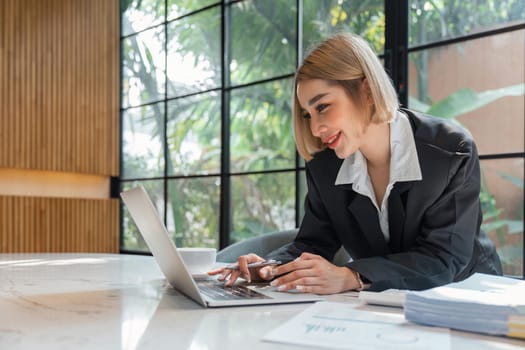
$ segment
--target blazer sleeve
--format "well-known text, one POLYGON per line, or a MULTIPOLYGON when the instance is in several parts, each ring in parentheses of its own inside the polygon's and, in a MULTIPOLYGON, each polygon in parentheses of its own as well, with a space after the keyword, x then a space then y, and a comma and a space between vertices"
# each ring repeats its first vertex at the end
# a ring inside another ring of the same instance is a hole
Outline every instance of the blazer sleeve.
POLYGON ((480 183, 480 172, 477 152, 474 142, 468 138, 463 140, 458 144, 457 151, 450 156, 447 184, 445 188, 432 204, 425 210, 419 233, 412 247, 405 251, 384 256, 379 256, 360 259, 351 262, 346 266, 360 273, 370 283, 369 290, 383 290, 388 288, 409 289, 425 289, 452 282, 464 270, 471 264, 476 263, 473 253, 479 233, 482 215, 479 199, 480 183))
POLYGON ((306 169, 306 176, 308 191, 304 205, 305 214, 297 235, 294 241, 272 252, 265 257, 268 259, 274 259, 282 261, 284 263, 291 261, 300 256, 302 252, 307 252, 319 255, 332 262, 332 260, 338 250, 341 246, 341 242, 336 234, 320 195, 307 162, 306 169))

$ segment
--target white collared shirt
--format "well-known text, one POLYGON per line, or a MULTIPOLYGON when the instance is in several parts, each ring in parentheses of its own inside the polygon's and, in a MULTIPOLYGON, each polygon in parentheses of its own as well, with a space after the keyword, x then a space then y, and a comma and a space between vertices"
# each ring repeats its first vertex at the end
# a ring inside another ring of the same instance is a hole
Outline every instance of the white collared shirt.
POLYGON ((389 181, 380 207, 378 204, 367 169, 367 163, 362 153, 358 150, 344 160, 339 170, 335 183, 335 185, 352 184, 352 189, 356 192, 369 198, 377 209, 381 230, 387 242, 390 240, 388 217, 388 197, 395 182, 416 181, 422 180, 422 176, 413 134, 411 126, 407 116, 400 111, 396 111, 396 114, 390 124, 390 147, 391 153, 389 181))

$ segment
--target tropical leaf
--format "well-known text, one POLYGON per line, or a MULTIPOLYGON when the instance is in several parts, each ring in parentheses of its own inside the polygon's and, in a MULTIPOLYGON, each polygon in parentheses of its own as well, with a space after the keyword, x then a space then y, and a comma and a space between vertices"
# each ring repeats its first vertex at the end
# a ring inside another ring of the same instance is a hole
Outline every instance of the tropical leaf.
POLYGON ((478 93, 470 89, 462 89, 454 93, 432 105, 426 112, 432 115, 448 119, 456 118, 458 116, 470 112, 486 105, 500 98, 510 96, 520 96, 524 94, 525 88, 525 83, 486 91, 478 93))
POLYGON ((522 178, 519 178, 499 171, 496 171, 496 173, 513 184, 519 188, 523 190, 524 186, 524 182, 522 178))
POLYGON ((523 221, 521 220, 506 220, 508 228, 508 234, 513 234, 522 233, 523 231, 523 221))
POLYGON ((494 209, 496 210, 487 211, 483 213, 483 217, 485 221, 486 220, 498 217, 501 214, 502 210, 500 209, 494 209))

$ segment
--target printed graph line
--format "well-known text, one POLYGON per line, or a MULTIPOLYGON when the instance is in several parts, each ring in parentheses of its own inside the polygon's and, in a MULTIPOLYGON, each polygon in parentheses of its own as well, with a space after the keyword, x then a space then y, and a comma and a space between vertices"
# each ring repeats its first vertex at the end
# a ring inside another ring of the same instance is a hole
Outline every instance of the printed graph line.
POLYGON ((313 315, 312 318, 325 320, 336 321, 342 321, 354 323, 363 323, 381 325, 387 325, 391 326, 397 324, 392 322, 377 321, 359 320, 346 318, 342 317, 334 317, 317 315, 313 315))

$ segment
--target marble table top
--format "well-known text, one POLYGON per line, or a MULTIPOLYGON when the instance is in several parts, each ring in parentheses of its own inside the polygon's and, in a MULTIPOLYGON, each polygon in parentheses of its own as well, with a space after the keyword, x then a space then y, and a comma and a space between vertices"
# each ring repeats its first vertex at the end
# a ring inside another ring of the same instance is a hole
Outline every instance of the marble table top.
MULTIPOLYGON (((107 254, 0 254, 0 349, 76 349, 201 349, 298 349, 298 347, 261 342, 261 337, 304 309, 308 304, 294 304, 205 309, 179 293, 167 284, 158 266, 151 256, 107 254)), ((451 349, 468 349, 474 346, 478 349, 525 349, 525 342, 512 339, 477 335, 454 331, 451 340, 451 349)))

